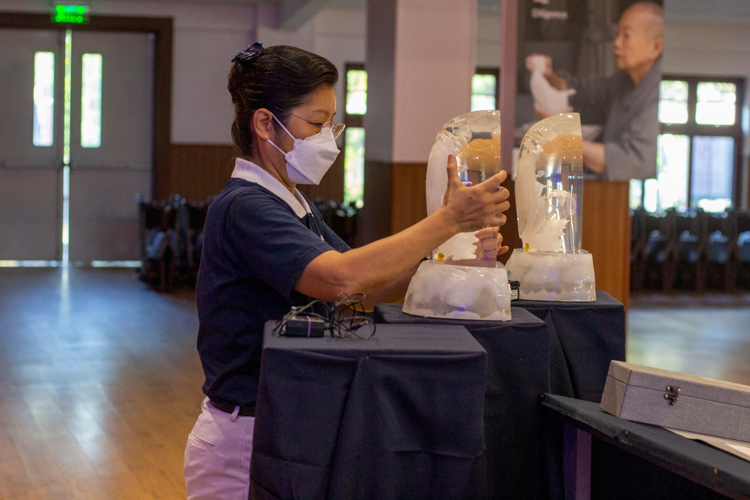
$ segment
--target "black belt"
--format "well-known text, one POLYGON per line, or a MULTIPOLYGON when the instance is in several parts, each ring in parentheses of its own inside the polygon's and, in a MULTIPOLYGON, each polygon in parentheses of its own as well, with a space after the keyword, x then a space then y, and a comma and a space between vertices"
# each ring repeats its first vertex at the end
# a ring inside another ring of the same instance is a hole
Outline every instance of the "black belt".
MULTIPOLYGON (((210 404, 215 408, 221 411, 232 414, 236 410, 236 405, 215 400, 209 399, 210 404)), ((237 416, 255 416, 255 403, 251 403, 251 404, 240 406, 240 409, 237 416)))

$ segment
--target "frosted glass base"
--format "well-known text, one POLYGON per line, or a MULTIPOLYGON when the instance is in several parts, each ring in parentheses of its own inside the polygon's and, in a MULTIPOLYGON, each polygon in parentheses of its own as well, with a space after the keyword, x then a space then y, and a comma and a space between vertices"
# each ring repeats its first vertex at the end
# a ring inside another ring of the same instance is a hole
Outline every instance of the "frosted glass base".
POLYGON ((498 262, 496 268, 461 266, 443 264, 432 261, 424 261, 419 267, 409 286, 403 308, 404 313, 418 316, 467 320, 507 321, 511 319, 511 308, 510 287, 508 282, 506 269, 498 262))
POLYGON ((546 252, 526 252, 522 249, 514 249, 512 254, 506 265, 507 270, 511 272, 510 279, 520 282, 519 298, 529 300, 552 301, 576 301, 589 302, 596 301, 595 280, 592 255, 588 253, 573 254, 546 252))

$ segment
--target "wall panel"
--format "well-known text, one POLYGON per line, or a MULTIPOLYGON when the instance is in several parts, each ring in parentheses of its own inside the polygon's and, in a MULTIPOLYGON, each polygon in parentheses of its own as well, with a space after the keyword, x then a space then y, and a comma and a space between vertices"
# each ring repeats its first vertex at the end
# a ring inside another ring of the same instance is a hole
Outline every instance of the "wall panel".
POLYGON ((630 248, 631 220, 629 210, 629 182, 609 182, 585 181, 583 193, 583 239, 582 243, 583 249, 592 253, 596 278, 596 289, 605 291, 628 307, 630 278, 630 248))
POLYGON ((179 194, 190 201, 199 201, 219 193, 229 179, 234 165, 233 159, 240 153, 234 146, 216 145, 172 144, 171 167, 165 187, 154 193, 155 198, 162 200, 174 194, 179 194))
POLYGON ((425 189, 427 163, 394 163, 392 169, 391 235, 407 228, 426 217, 427 213, 425 189))

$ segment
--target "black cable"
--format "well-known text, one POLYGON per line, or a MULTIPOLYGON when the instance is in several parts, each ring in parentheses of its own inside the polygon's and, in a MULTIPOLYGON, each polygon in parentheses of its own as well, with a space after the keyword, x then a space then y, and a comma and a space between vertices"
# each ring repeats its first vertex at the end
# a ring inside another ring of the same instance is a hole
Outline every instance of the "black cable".
POLYGON ((338 295, 334 303, 330 303, 316 299, 303 306, 295 306, 274 324, 273 331, 281 336, 286 335, 286 326, 289 321, 307 321, 311 319, 322 320, 333 338, 345 338, 353 335, 361 339, 368 339, 374 337, 376 326, 373 320, 366 316, 364 305, 365 293, 359 293, 349 294, 343 293, 338 295), (369 335, 362 335, 357 332, 369 324, 372 328, 369 335), (321 314, 308 310, 319 304, 326 313, 321 314))

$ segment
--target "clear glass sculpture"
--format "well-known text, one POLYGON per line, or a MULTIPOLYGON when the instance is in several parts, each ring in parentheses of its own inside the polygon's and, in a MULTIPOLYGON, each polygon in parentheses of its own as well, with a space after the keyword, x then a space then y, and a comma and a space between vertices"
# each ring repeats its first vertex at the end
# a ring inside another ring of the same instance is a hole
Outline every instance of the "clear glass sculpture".
MULTIPOLYGON (((465 319, 510 320, 510 289, 505 268, 498 262, 494 253, 487 254, 478 250, 476 232, 468 232, 456 235, 441 245, 431 253, 430 260, 422 263, 410 284, 403 309, 407 313, 421 316, 465 319)), ((448 180, 446 167, 449 154, 456 155, 459 177, 465 185, 476 185, 500 171, 500 113, 494 109, 463 114, 447 122, 438 133, 430 153, 427 170, 426 191, 427 210, 430 215, 442 205, 448 180)))
POLYGON ((596 301, 593 262, 590 254, 581 248, 583 160, 580 116, 575 113, 563 113, 538 122, 525 135, 519 150, 515 182, 515 191, 519 234, 525 246, 521 249, 515 249, 507 264, 512 279, 520 282, 519 298, 537 300, 596 301))

